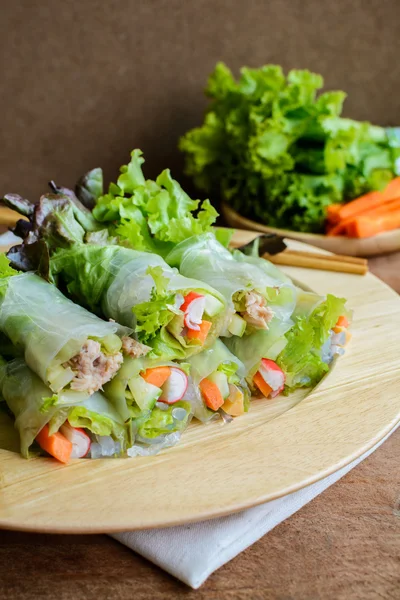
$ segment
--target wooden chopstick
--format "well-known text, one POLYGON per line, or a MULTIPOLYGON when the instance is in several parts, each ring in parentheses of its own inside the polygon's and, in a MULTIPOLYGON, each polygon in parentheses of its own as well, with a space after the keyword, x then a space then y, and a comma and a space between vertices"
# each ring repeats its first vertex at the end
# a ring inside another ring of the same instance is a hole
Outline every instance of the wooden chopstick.
POLYGON ((283 252, 288 255, 309 257, 310 256, 326 260, 330 260, 351 263, 353 264, 366 265, 368 264, 367 259, 363 258, 348 256, 347 255, 331 254, 312 252, 297 250, 287 249, 283 252))
POLYGON ((328 255, 317 253, 293 250, 288 249, 276 255, 271 255, 265 254, 264 257, 274 264, 307 268, 363 275, 368 272, 368 262, 364 259, 339 255, 328 255))

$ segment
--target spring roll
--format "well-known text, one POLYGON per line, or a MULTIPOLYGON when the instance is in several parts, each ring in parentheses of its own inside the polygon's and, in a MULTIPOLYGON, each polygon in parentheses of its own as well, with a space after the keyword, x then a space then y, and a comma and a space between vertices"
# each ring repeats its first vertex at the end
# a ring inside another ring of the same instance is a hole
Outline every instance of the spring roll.
MULTIPOLYGON (((115 375, 122 363, 123 358, 122 351, 124 345, 132 343, 128 337, 131 330, 116 323, 104 321, 68 299, 55 287, 34 274, 28 273, 19 274, 3 263, 3 271, 0 267, 0 329, 22 353, 28 365, 54 393, 58 393, 68 389, 82 399, 98 390, 115 375)), ((8 260, 2 254, 3 262, 8 260)))
POLYGON ((163 448, 176 444, 179 440, 182 432, 189 424, 192 414, 191 404, 186 401, 186 395, 188 384, 188 364, 180 365, 171 361, 153 360, 144 357, 136 359, 125 358, 123 365, 114 379, 104 387, 104 392, 130 427, 130 435, 132 446, 128 451, 129 456, 154 454, 163 448))
POLYGON ((165 258, 170 265, 177 267, 183 275, 189 275, 205 282, 221 292, 230 310, 230 319, 222 335, 235 335, 240 337, 256 330, 267 330, 274 316, 282 321, 289 318, 295 306, 296 298, 295 287, 289 278, 271 263, 258 257, 248 256, 236 250, 232 253, 221 245, 212 233, 194 236, 177 245, 165 258))
MULTIPOLYGON (((114 448, 113 454, 118 454, 126 447, 128 436, 127 428, 122 417, 102 393, 98 392, 80 402, 76 402, 76 395, 69 390, 55 395, 28 366, 22 358, 17 358, 7 362, 1 359, 0 372, 0 394, 15 418, 15 426, 19 433, 20 439, 21 454, 28 459, 30 448, 37 438, 41 436, 50 437, 57 433, 58 440, 67 450, 70 441, 69 454, 66 458, 79 458, 88 454, 94 440, 108 438, 114 448)), ((60 460, 63 459, 55 452, 54 456, 60 460)), ((43 445, 50 449, 49 445, 43 445)))
POLYGON ((94 312, 100 311, 107 317, 135 329, 139 341, 150 347, 149 358, 161 358, 169 360, 183 359, 211 345, 225 326, 227 310, 223 296, 207 284, 200 281, 182 276, 176 269, 170 267, 160 256, 113 245, 75 244, 72 248, 59 250, 51 257, 51 269, 53 276, 66 285, 71 295, 94 312))

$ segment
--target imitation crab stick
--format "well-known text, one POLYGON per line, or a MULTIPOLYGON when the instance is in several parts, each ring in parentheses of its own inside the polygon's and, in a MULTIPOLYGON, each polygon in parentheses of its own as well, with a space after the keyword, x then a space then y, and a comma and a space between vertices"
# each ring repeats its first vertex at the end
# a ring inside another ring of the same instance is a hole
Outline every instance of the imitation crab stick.
POLYGON ((270 396, 272 398, 276 397, 284 389, 285 381, 285 375, 281 368, 272 360, 263 358, 258 371, 253 378, 254 383, 263 394, 266 397, 270 396))
POLYGON ((199 386, 206 405, 211 409, 215 411, 219 409, 224 403, 223 397, 217 385, 213 382, 206 378, 205 378, 200 382, 199 386))
POLYGON ((203 314, 205 309, 206 301, 205 296, 192 291, 186 297, 185 295, 184 301, 180 308, 180 310, 184 312, 184 320, 185 326, 189 329, 199 331, 202 321, 203 314))
POLYGON ((81 428, 72 427, 67 421, 60 428, 60 432, 66 439, 72 443, 72 452, 70 458, 82 458, 88 455, 91 445, 91 440, 87 433, 81 428))
POLYGON ((149 368, 145 371, 141 373, 141 377, 148 383, 160 388, 162 387, 169 377, 171 373, 171 368, 167 366, 161 366, 159 367, 149 368))
POLYGON ((63 434, 59 432, 49 435, 49 428, 46 424, 35 438, 41 448, 58 460, 63 463, 68 463, 72 453, 73 445, 63 434))
POLYGON ((188 339, 197 340, 201 342, 203 344, 205 341, 212 326, 212 323, 206 320, 203 320, 199 326, 199 330, 188 329, 188 331, 187 335, 188 339))

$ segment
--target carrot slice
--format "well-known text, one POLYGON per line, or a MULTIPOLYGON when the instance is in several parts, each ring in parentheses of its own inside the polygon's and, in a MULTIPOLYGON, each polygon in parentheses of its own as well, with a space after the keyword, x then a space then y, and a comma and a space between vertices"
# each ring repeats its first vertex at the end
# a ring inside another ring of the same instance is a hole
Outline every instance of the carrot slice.
POLYGON ((208 320, 203 320, 201 324, 200 325, 200 329, 198 330, 188 329, 187 338, 193 340, 197 340, 201 342, 203 344, 205 341, 212 326, 212 322, 206 321, 208 320))
POLYGON ((337 327, 342 327, 346 328, 349 326, 349 322, 345 315, 341 315, 343 316, 340 316, 336 324, 337 327))
POLYGON ((149 368, 140 374, 143 379, 148 383, 160 388, 166 381, 169 377, 171 373, 170 367, 166 366, 162 366, 160 367, 149 368))
POLYGON ((199 386, 206 405, 211 409, 215 411, 219 409, 224 403, 223 397, 217 385, 213 382, 206 378, 205 378, 200 382, 199 386))
POLYGON ((267 399, 269 395, 270 395, 273 390, 272 389, 264 380, 262 376, 258 370, 257 372, 253 378, 253 382, 261 392, 267 399))
POLYGON ((337 215, 340 220, 343 220, 360 214, 367 210, 378 207, 384 203, 392 200, 400 195, 400 177, 397 177, 390 181, 384 190, 378 191, 370 192, 342 206, 337 215))
POLYGON ((72 450, 72 443, 63 435, 59 431, 49 436, 49 428, 46 424, 35 438, 41 448, 58 460, 63 463, 68 463, 72 450))

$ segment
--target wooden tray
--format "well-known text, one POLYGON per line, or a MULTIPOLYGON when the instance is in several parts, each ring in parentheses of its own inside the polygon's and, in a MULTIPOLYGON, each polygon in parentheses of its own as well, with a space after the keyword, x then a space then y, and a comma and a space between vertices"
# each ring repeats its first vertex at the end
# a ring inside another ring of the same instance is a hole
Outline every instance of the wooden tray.
POLYGON ((338 254, 365 257, 374 256, 394 252, 400 250, 400 229, 398 229, 380 234, 371 238, 359 239, 340 236, 329 237, 325 235, 299 232, 270 227, 243 217, 229 206, 225 203, 221 203, 221 212, 227 224, 231 227, 238 229, 252 230, 264 233, 274 233, 278 235, 300 241, 338 254))
MULTIPOLYGON (((18 452, 18 438, 7 416, 0 416, 0 528, 63 533, 108 532, 175 525, 225 515, 288 494, 320 479, 349 463, 382 439, 400 419, 400 368, 398 333, 400 329, 400 300, 397 294, 373 275, 359 276, 285 267, 287 273, 321 293, 331 292, 348 298, 350 308, 354 309, 353 339, 344 357, 340 359, 325 379, 310 393, 302 391, 288 397, 254 402, 249 413, 226 426, 216 423, 205 426, 191 425, 178 446, 153 457, 130 459, 76 460, 66 467, 49 458, 22 459, 18 452)), ((255 237, 254 232, 239 231, 235 235, 236 244, 245 243, 255 237)), ((288 241, 290 247, 304 249, 304 244, 288 241)))

